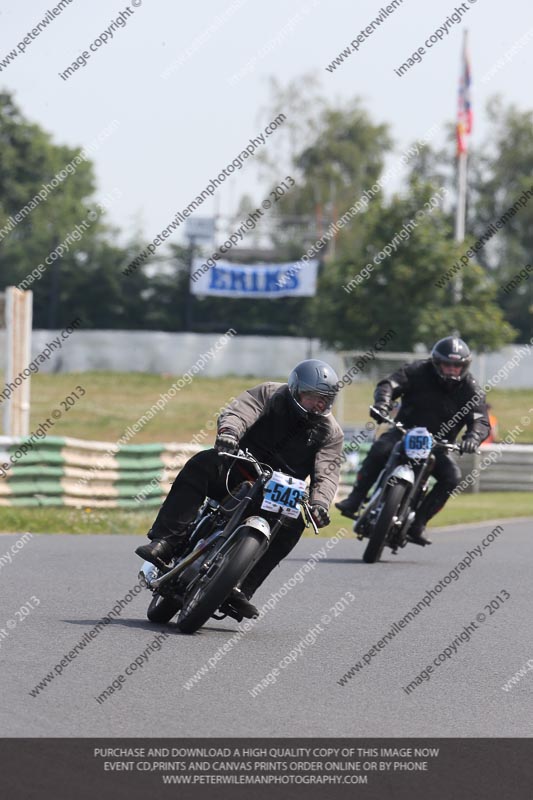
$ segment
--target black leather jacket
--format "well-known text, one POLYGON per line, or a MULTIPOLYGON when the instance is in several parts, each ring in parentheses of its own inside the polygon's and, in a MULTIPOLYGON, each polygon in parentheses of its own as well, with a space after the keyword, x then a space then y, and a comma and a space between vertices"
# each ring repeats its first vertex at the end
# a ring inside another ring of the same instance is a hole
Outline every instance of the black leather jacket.
POLYGON ((424 426, 439 440, 446 439, 453 442, 462 428, 466 426, 466 434, 476 438, 478 445, 489 436, 490 429, 485 394, 469 373, 463 381, 450 384, 445 383, 437 374, 431 360, 427 359, 407 364, 382 380, 377 385, 374 396, 375 403, 390 403, 401 396, 401 406, 396 419, 407 427, 424 426))

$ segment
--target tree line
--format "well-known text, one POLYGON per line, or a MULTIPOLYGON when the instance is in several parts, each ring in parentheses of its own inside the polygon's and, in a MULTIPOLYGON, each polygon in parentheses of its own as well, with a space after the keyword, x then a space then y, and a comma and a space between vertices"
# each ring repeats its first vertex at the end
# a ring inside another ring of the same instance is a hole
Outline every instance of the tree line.
MULTIPOLYGON (((312 78, 285 86, 272 82, 270 106, 264 109, 265 117, 289 107, 293 110, 276 143, 276 152, 264 155, 261 167, 266 196, 288 174, 296 182, 275 204, 274 212, 247 234, 231 259, 245 261, 265 259, 264 239, 269 240, 268 260, 295 261, 360 198, 367 197, 361 209, 322 249, 316 297, 255 300, 191 296, 188 289, 191 257, 208 253, 171 243, 164 258, 156 254, 126 277, 122 270, 146 247, 142 237, 136 234, 122 247, 107 219, 105 203, 96 204, 94 168, 90 159, 80 157, 81 149, 54 144, 50 135, 25 117, 9 93, 0 93, 0 290, 14 284, 34 291, 34 328, 62 328, 76 314, 92 329, 225 331, 230 323, 242 334, 317 336, 328 346, 353 349, 368 346, 391 327, 396 331, 395 350, 408 350, 457 330, 477 349, 494 349, 512 341, 528 341, 533 334, 533 282, 530 278, 533 246, 532 199, 509 217, 509 209, 533 187, 533 111, 520 111, 495 97, 488 104, 489 136, 470 156, 467 219, 468 238, 461 246, 454 243, 455 163, 453 128, 441 132, 444 147, 437 149, 427 140, 398 157, 388 124, 374 121, 358 99, 343 107, 328 105, 312 78), (20 212, 69 163, 77 167, 26 214, 20 212), (393 192, 385 181, 391 165, 402 163, 402 173, 393 192), (458 263, 462 286, 459 302, 454 277, 445 278, 458 263), (507 213, 506 223, 487 239, 487 230, 507 213)), ((244 195, 232 220, 237 225, 258 203, 244 195)))

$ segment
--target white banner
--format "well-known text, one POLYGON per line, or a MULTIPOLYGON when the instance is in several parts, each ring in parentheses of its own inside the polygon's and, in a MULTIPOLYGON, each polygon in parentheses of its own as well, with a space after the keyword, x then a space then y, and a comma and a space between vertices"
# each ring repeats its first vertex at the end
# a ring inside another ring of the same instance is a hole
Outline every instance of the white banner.
POLYGON ((198 257, 193 263, 190 284, 191 293, 197 295, 221 296, 233 298, 253 297, 258 298, 266 298, 315 296, 316 290, 316 281, 318 264, 318 260, 311 260, 306 264, 302 265, 297 262, 289 262, 274 264, 244 265, 218 260, 214 266, 209 266, 198 257))

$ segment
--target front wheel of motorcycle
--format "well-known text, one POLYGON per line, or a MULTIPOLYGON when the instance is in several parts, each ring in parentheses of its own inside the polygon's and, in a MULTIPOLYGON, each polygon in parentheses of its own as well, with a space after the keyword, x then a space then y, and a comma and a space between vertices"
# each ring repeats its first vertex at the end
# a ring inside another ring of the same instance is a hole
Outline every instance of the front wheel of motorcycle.
POLYGON ((186 598, 182 609, 177 620, 177 626, 182 633, 194 633, 213 615, 226 599, 232 590, 249 571, 265 547, 265 540, 263 535, 255 529, 243 526, 237 538, 228 545, 220 554, 220 561, 216 566, 213 573, 205 575, 195 584, 186 598))
POLYGON ((147 610, 147 617, 149 621, 156 623, 168 623, 179 610, 181 605, 178 601, 171 598, 164 597, 156 593, 152 599, 147 610))
POLYGON ((369 541, 363 555, 363 561, 366 563, 376 563, 380 559, 392 522, 393 518, 397 513, 406 490, 406 486, 400 483, 386 489, 380 514, 374 525, 369 541))

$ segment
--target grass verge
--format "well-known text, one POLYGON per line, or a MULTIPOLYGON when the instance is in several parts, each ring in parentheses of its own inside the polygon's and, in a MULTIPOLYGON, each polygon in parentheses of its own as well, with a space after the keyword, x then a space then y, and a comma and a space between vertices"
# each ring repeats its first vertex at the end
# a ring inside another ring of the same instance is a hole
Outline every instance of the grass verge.
MULTIPOLYGON (((128 428, 141 418, 177 380, 177 376, 136 373, 86 372, 72 373, 38 374, 31 378, 32 395, 30 429, 34 430, 49 417, 52 409, 62 409, 61 401, 80 384, 87 393, 56 421, 50 433, 54 435, 113 442, 120 438, 128 428)), ((187 442, 203 428, 207 434, 203 443, 211 445, 217 416, 220 408, 226 405, 233 397, 264 380, 285 380, 274 376, 210 378, 198 376, 174 395, 160 412, 140 427, 139 432, 131 439, 131 444, 172 442, 187 442)), ((518 423, 526 408, 533 407, 533 390, 505 390, 490 391, 490 401, 498 418, 500 439, 518 423)), ((355 423, 363 425, 368 419, 368 408, 372 398, 374 386, 371 382, 353 383, 343 390, 344 418, 347 424, 355 423)), ((533 427, 528 427, 515 441, 524 443, 533 441, 533 427)))
MULTIPOLYGON (((131 511, 120 509, 26 508, 11 508, 7 507, 0 510, 0 530, 5 533, 12 532, 91 534, 146 534, 155 517, 155 510, 139 511, 131 511)), ((430 527, 435 527, 517 517, 533 517, 533 494, 518 492, 497 492, 463 495, 452 499, 443 510, 433 520, 430 527)), ((342 517, 337 510, 332 509, 332 524, 322 531, 320 535, 324 537, 332 536, 342 528, 352 529, 350 521, 342 517)), ((305 535, 314 535, 308 530, 305 535)))

